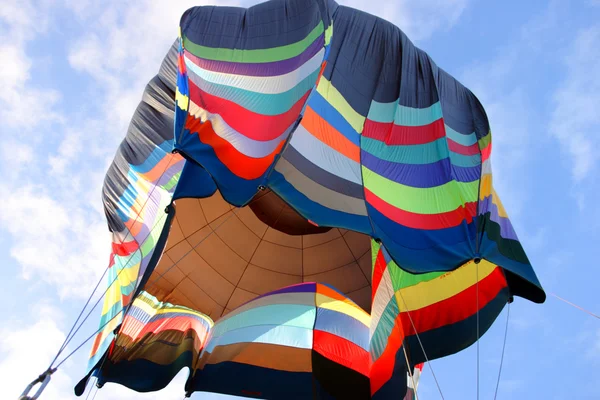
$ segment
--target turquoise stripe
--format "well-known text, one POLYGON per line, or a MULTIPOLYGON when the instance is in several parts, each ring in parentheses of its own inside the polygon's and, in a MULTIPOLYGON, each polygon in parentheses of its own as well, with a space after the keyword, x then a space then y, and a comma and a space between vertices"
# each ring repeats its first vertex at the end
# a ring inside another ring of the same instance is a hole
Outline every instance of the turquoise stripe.
POLYGON ((399 312, 395 296, 392 296, 385 308, 371 339, 370 346, 370 351, 372 360, 377 360, 381 355, 385 349, 388 342, 388 339, 393 329, 396 317, 398 316, 399 312))
POLYGON ((310 292, 287 292, 285 293, 279 293, 268 295, 264 297, 253 300, 235 309, 231 312, 219 319, 219 324, 235 316, 252 309, 275 304, 283 304, 302 305, 315 307, 314 293, 310 292))
POLYGON ((470 146, 477 143, 477 138, 474 132, 467 135, 458 132, 453 129, 446 124, 445 123, 445 128, 446 134, 449 138, 455 142, 464 146, 470 146))
POLYGON ((277 94, 263 94, 226 85, 212 83, 205 80, 196 75, 192 71, 188 71, 189 79, 202 90, 212 95, 238 104, 249 111, 263 115, 272 116, 279 115, 286 112, 311 89, 313 88, 320 71, 316 70, 300 82, 293 88, 285 92, 277 94))
POLYGON ((136 165, 130 165, 130 168, 134 171, 138 173, 146 173, 156 166, 167 154, 170 154, 173 149, 173 138, 162 142, 159 146, 155 148, 149 156, 144 160, 142 164, 136 165))
POLYGON ((310 329, 313 327, 316 315, 316 306, 281 304, 274 304, 256 308, 250 309, 227 320, 220 322, 214 326, 212 333, 215 338, 225 334, 226 332, 248 327, 262 325, 276 325, 289 326, 310 329))
POLYGON ((262 325, 243 328, 227 332, 217 338, 212 336, 208 342, 207 346, 203 352, 212 352, 216 346, 220 346, 239 343, 261 343, 285 346, 297 348, 312 349, 313 333, 312 329, 281 325, 262 325))
POLYGON ((435 141, 421 145, 395 146, 389 146, 384 143, 377 140, 368 138, 363 136, 361 142, 363 150, 380 159, 387 161, 396 163, 421 165, 434 163, 449 157, 453 165, 461 167, 472 167, 480 164, 481 158, 479 154, 471 156, 463 155, 449 151, 445 138, 441 138, 435 141))
POLYGON ((375 122, 385 123, 389 123, 393 122, 397 125, 404 126, 421 126, 428 125, 441 118, 442 118, 442 111, 440 103, 438 102, 429 107, 420 109, 399 105, 397 101, 390 103, 381 103, 373 101, 369 110, 369 113, 367 118, 375 122))

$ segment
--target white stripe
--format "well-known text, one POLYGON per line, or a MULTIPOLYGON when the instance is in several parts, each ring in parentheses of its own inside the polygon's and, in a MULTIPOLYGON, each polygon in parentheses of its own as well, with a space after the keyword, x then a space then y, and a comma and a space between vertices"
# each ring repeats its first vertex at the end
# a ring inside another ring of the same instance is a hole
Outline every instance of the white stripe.
POLYGON ((220 115, 211 113, 195 104, 194 102, 190 101, 189 113, 204 122, 209 120, 216 135, 230 143, 237 151, 249 157, 256 158, 261 158, 269 155, 279 146, 282 141, 286 140, 294 126, 295 122, 286 129, 281 135, 274 139, 267 141, 256 141, 238 132, 227 124, 220 115))
POLYGON ((186 67, 201 78, 209 82, 216 84, 225 85, 259 93, 268 94, 277 94, 286 92, 292 89, 301 81, 306 78, 320 68, 323 60, 325 50, 323 48, 309 60, 295 70, 285 74, 277 76, 263 77, 240 75, 216 72, 207 70, 201 68, 188 58, 184 56, 186 67))

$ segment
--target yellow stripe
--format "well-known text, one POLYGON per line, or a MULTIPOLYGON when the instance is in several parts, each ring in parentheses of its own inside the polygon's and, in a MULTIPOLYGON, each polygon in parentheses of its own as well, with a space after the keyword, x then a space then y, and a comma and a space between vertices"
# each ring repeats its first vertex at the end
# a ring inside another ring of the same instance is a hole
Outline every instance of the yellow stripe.
POLYGON ((486 174, 482 176, 480 183, 480 200, 484 200, 485 198, 486 197, 490 195, 492 191, 492 175, 490 174, 486 174))
POLYGON ((205 320, 211 326, 213 325, 213 321, 207 316, 201 313, 190 310, 185 308, 175 307, 166 307, 157 309, 153 307, 147 303, 143 301, 136 301, 133 306, 137 307, 148 314, 153 315, 171 313, 175 313, 191 315, 199 317, 205 320))
MULTIPOLYGON (((102 348, 101 344, 105 341, 109 334, 111 334, 115 329, 120 322, 121 318, 118 315, 122 313, 120 312, 119 312, 116 317, 109 322, 105 327, 100 334, 99 333, 101 340, 100 338, 98 349, 102 348)), ((95 353, 91 355, 93 356, 95 353)))
POLYGON ((483 259, 479 265, 479 270, 476 274, 476 264, 472 261, 470 261, 454 271, 449 272, 435 279, 402 289, 396 292, 396 298, 400 311, 412 311, 420 309, 450 298, 468 288, 476 283, 478 274, 480 282, 493 272, 497 266, 483 259))
POLYGON ((491 195, 492 197, 492 202, 497 206, 499 215, 504 218, 508 218, 508 215, 500 199, 493 186, 492 181, 492 174, 484 174, 481 179, 481 186, 479 199, 482 201, 487 197, 491 195))
POLYGON ((356 112, 337 89, 323 76, 321 76, 317 90, 347 121, 358 133, 361 133, 365 122, 365 117, 356 112))
POLYGON ((178 106, 181 110, 186 111, 188 110, 188 103, 189 99, 187 95, 181 94, 177 87, 176 92, 176 101, 178 106))
POLYGON ((497 207, 499 216, 504 218, 508 218, 508 215, 501 201, 494 188, 492 188, 492 201, 497 207))
POLYGON ((327 309, 339 312, 350 316, 359 321, 369 328, 370 325, 370 315, 364 311, 357 308, 355 306, 319 293, 316 293, 316 304, 318 307, 327 309))

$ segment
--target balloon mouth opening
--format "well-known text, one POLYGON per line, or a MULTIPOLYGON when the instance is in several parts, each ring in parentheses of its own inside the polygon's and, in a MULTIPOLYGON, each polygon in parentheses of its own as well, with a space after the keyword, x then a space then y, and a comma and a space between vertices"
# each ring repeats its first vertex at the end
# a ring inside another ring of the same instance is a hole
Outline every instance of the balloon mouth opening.
POLYGON ((306 219, 290 206, 275 193, 268 188, 264 188, 259 191, 248 206, 259 220, 271 228, 283 233, 293 236, 326 233, 332 229, 329 227, 322 227, 311 221, 306 219))

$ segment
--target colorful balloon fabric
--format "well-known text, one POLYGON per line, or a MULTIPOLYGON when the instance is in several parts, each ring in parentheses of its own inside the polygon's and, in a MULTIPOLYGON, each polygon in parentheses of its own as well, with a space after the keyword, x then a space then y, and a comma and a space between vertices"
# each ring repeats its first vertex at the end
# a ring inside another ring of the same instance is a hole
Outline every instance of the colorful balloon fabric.
POLYGON ((81 396, 91 375, 96 376, 100 385, 112 381, 138 391, 160 391, 184 366, 190 369, 186 392, 207 391, 258 398, 413 398, 423 362, 455 353, 479 340, 514 295, 542 303, 546 297, 491 182, 491 129, 483 108, 473 93, 436 65, 425 52, 415 47, 400 29, 387 21, 329 0, 274 0, 248 8, 207 6, 190 8, 181 18, 180 35, 163 62, 158 75, 150 81, 104 182, 103 201, 113 239, 107 293, 86 376, 74 390, 81 396))

